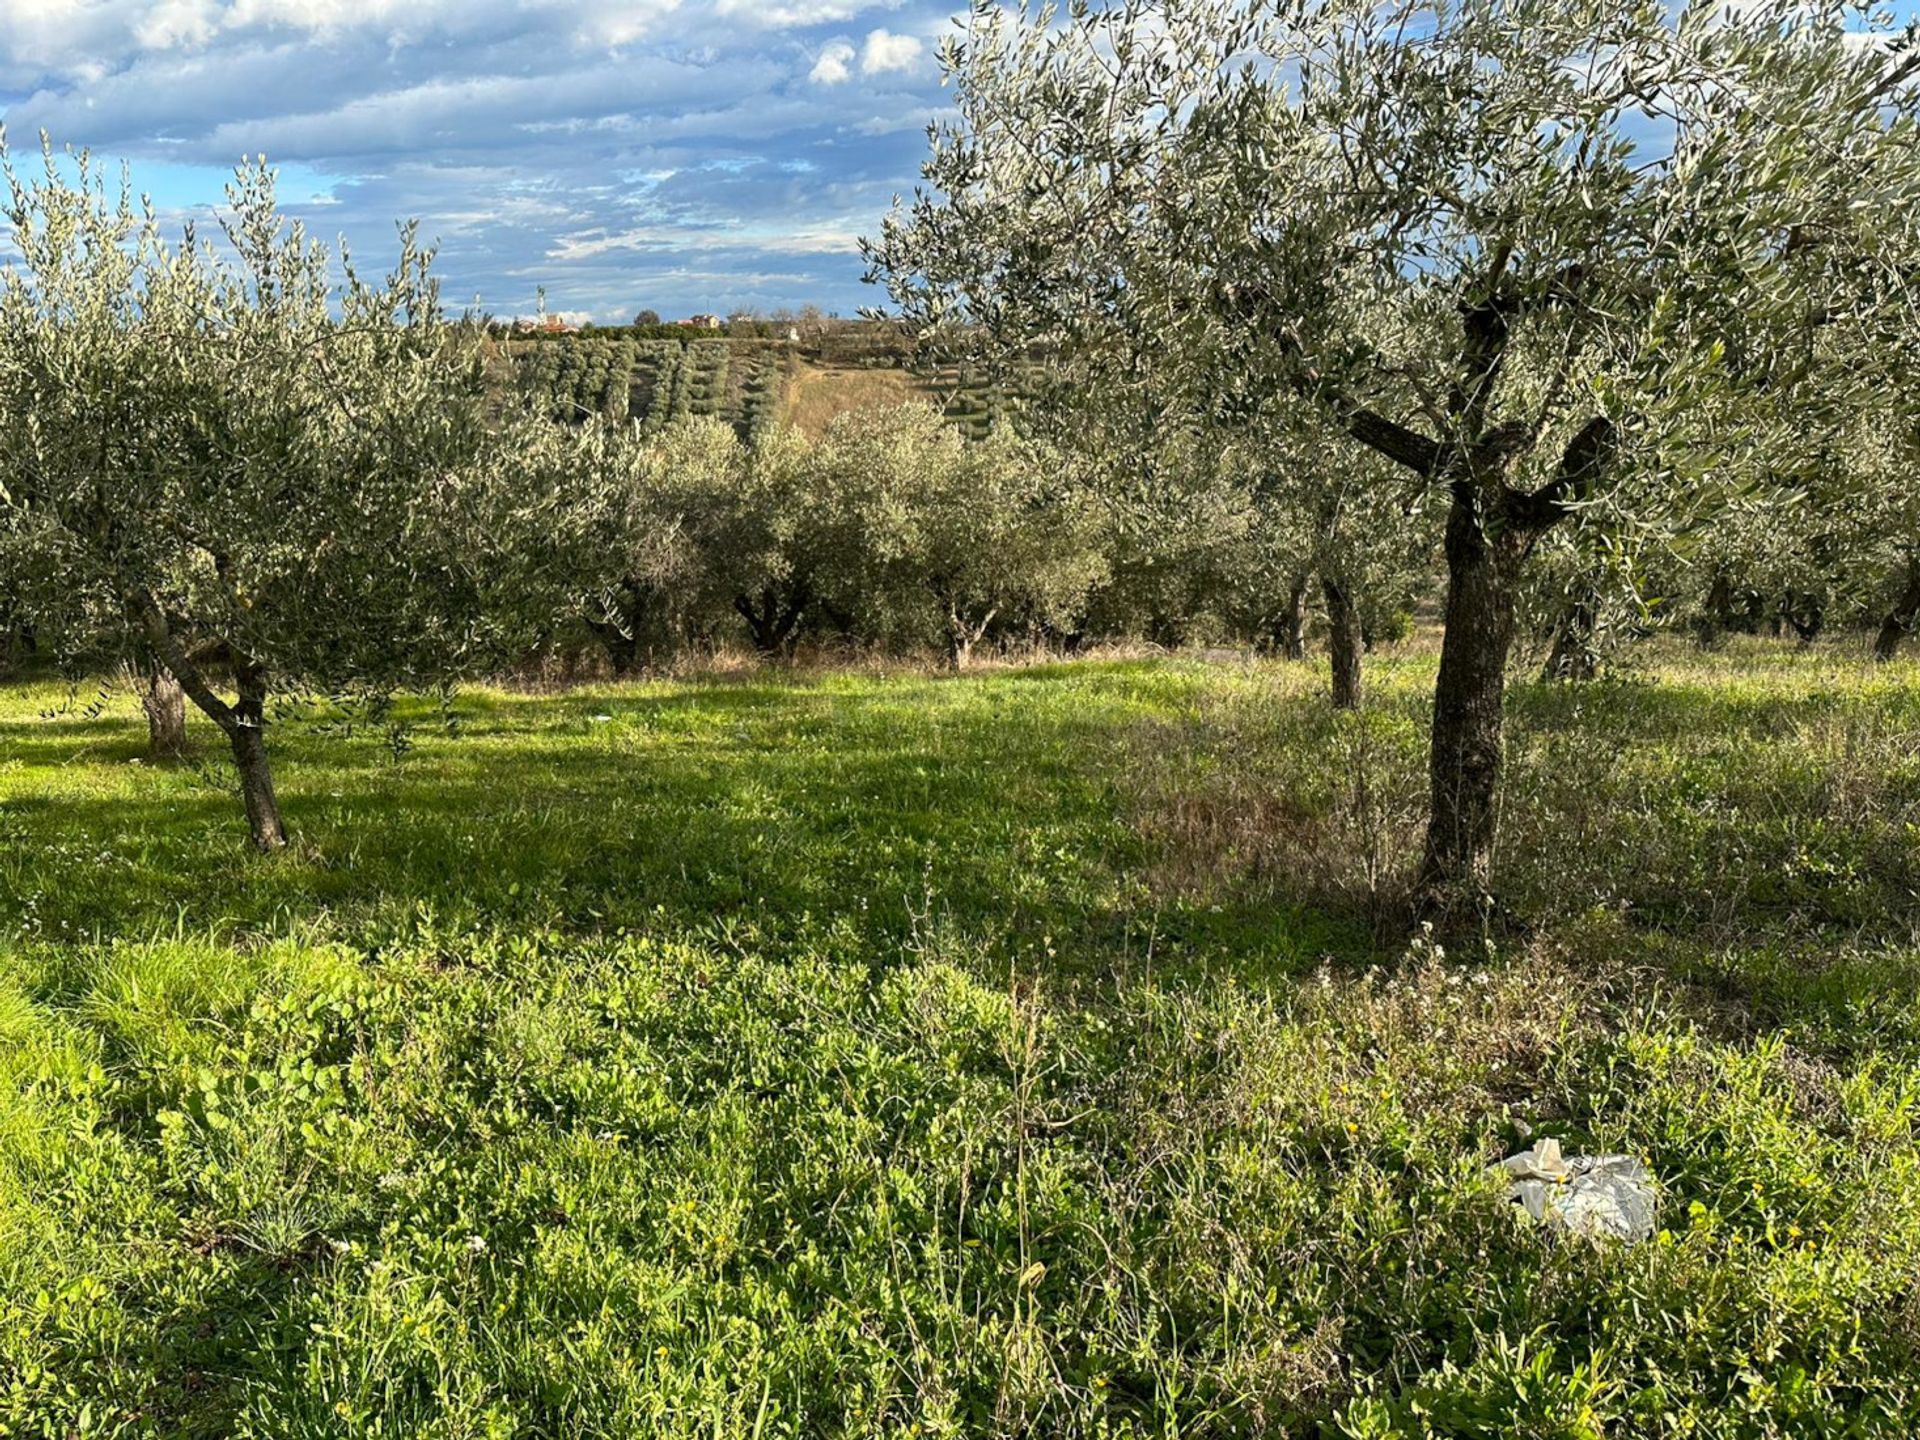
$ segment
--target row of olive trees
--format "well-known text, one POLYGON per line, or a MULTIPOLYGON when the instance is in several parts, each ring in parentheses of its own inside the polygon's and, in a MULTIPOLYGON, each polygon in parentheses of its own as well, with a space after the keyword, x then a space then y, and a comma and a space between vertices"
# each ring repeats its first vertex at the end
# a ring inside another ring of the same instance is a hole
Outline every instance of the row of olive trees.
MULTIPOLYGON (((1333 432, 1444 510, 1445 632, 1432 721, 1430 814, 1420 886, 1424 907, 1441 918, 1482 912, 1500 797, 1504 683, 1524 598, 1551 537, 1593 531, 1634 556, 1682 545, 1725 500, 1761 496, 1776 465, 1800 488, 1823 445, 1890 392, 1912 399, 1910 280, 1920 272, 1916 41, 1875 14, 1797 0, 1652 6, 1633 0, 1122 0, 1106 6, 980 5, 945 55, 958 117, 936 128, 925 188, 867 245, 874 276, 925 333, 959 333, 1012 357, 1044 345, 1079 383, 1060 424, 1072 430, 1092 407, 1109 433, 1185 431, 1201 446, 1266 453, 1279 434, 1333 432)), ((1154 446, 1116 460, 1150 475, 1154 446)))
MULTIPOLYGON (((1908 386, 1894 382, 1847 414, 1791 434, 1774 434, 1726 463, 1709 507, 1686 522, 1654 528, 1615 522, 1563 527, 1547 538, 1536 555, 1523 608, 1528 626, 1551 643, 1548 677, 1587 679, 1635 640, 1657 629, 1686 632, 1707 648, 1736 633, 1782 637, 1806 645, 1830 633, 1868 634, 1876 660, 1892 661, 1920 625, 1920 488, 1912 480, 1920 465, 1920 425, 1908 386)), ((1907 364, 1891 344, 1882 360, 1907 364)))
POLYGON ((822 631, 897 650, 939 646, 957 669, 987 636, 1123 632, 1141 612, 1188 633, 1203 623, 1266 634, 1280 623, 1298 653, 1306 577, 1323 573, 1337 650, 1352 651, 1348 700, 1357 700, 1358 607, 1348 601, 1367 555, 1336 507, 1302 508, 1313 488, 1268 477, 1249 487, 1237 463, 1169 454, 1162 471, 1181 474, 1181 500, 1115 492, 1104 461, 1005 430, 976 445, 927 406, 845 417, 818 441, 775 430, 750 445, 719 419, 686 419, 651 437, 602 413, 589 425, 489 376, 481 329, 442 314, 428 256, 405 234, 396 268, 376 282, 281 218, 264 164, 240 172, 220 236, 169 244, 154 214, 79 158, 46 151, 31 172, 6 163, 13 264, 0 281, 0 620, 75 675, 125 664, 142 675, 157 745, 179 745, 189 701, 226 736, 256 846, 287 843, 266 744, 275 704, 315 696, 368 704, 514 664, 576 619, 586 620, 622 670, 741 632, 768 655, 822 631), (1182 530, 1172 514, 1200 496, 1216 525, 1182 530), (1156 571, 1184 570, 1178 600, 1159 594, 1156 571))
POLYGON ((1008 435, 975 446, 929 407, 911 405, 843 416, 818 440, 781 430, 750 446, 718 418, 686 419, 647 442, 616 432, 602 433, 589 446, 602 480, 589 488, 613 499, 602 511, 604 547, 582 570, 606 578, 588 597, 588 619, 620 671, 629 671, 742 632, 763 655, 788 653, 804 634, 826 632, 893 650, 937 646, 958 669, 990 631, 1060 630, 1074 623, 1105 571, 1098 503, 1057 455, 1008 435))
POLYGON ((1294 659, 1305 657, 1310 586, 1323 597, 1336 705, 1359 703, 1361 653, 1378 639, 1397 637, 1431 571, 1432 527, 1365 525, 1364 494, 1323 506, 1300 475, 1313 458, 1292 456, 1284 473, 1250 477, 1238 466, 1187 455, 1162 456, 1155 488, 1125 490, 1100 455, 1070 452, 1004 427, 976 442, 929 406, 913 404, 842 415, 817 441, 786 429, 748 445, 718 419, 688 419, 644 439, 615 429, 599 432, 580 455, 598 477, 582 490, 601 497, 599 549, 580 565, 594 580, 583 617, 620 674, 744 640, 766 656, 789 654, 802 639, 830 639, 897 654, 938 650, 958 670, 984 639, 1069 646, 1089 641, 1143 639, 1170 645, 1215 642, 1257 646, 1294 659))

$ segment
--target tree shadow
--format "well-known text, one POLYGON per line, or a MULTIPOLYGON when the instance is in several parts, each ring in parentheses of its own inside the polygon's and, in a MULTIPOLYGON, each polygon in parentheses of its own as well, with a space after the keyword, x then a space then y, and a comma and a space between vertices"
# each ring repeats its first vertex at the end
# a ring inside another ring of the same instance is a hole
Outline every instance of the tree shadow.
POLYGON ((435 727, 430 706, 401 712, 416 728, 402 751, 306 722, 281 725, 273 740, 278 788, 297 843, 283 856, 252 855, 223 754, 176 772, 135 764, 144 734, 133 718, 46 722, 19 755, 40 789, 15 784, 2 809, 7 838, 0 922, 49 938, 146 933, 158 929, 243 931, 322 916, 347 933, 384 933, 422 913, 450 924, 600 928, 717 927, 770 937, 852 930, 874 949, 904 946, 935 919, 1091 974, 1126 964, 1111 948, 1150 930, 1162 966, 1252 952, 1276 970, 1296 968, 1324 945, 1351 945, 1351 935, 1285 903, 1185 909, 1154 904, 1137 883, 1143 843, 1125 814, 1127 709, 1100 703, 1103 683, 1137 666, 984 674, 956 687, 920 677, 859 684, 725 684, 659 691, 610 688, 555 697, 490 694, 460 699, 456 736, 435 727), (1049 684, 1062 693, 1045 701, 1002 705, 1006 689, 1049 684))

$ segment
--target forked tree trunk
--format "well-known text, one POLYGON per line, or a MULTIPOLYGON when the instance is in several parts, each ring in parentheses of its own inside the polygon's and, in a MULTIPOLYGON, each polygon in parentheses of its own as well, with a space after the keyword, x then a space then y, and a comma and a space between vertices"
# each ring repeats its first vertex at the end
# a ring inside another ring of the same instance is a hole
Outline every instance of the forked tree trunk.
POLYGON ((1597 625, 1597 607, 1591 595, 1583 595, 1570 602, 1556 627, 1553 646, 1542 679, 1583 682, 1594 680, 1598 669, 1595 641, 1597 625))
POLYGON ((1504 526, 1493 536, 1484 532, 1471 486, 1457 484, 1450 508, 1445 547, 1449 576, 1442 655, 1436 687, 1430 758, 1431 810, 1418 888, 1422 912, 1440 919, 1466 919, 1488 904, 1503 756, 1503 706, 1505 673, 1514 635, 1516 580, 1530 542, 1517 527, 1504 526))
POLYGON ((1811 645, 1824 630, 1824 606, 1817 595, 1789 590, 1782 601, 1781 616, 1794 631, 1803 647, 1811 645))
POLYGON ((259 850, 272 852, 286 847, 287 837, 274 789, 265 743, 266 669, 246 657, 235 655, 232 662, 238 697, 231 706, 214 691, 196 662, 176 640, 163 611, 150 594, 139 590, 129 597, 129 605, 140 621, 154 656, 177 680, 189 699, 227 735, 239 777, 253 845, 259 850))
POLYGON ((157 761, 173 761, 183 758, 188 752, 186 702, 185 692, 177 678, 164 665, 152 664, 145 672, 140 698, 149 728, 149 748, 151 757, 157 761))
POLYGON ((998 613, 997 608, 990 610, 984 618, 976 624, 962 615, 957 608, 949 605, 946 631, 948 664, 950 669, 957 673, 965 669, 970 662, 972 652, 998 613))
POLYGON ((1904 639, 1912 634, 1920 623, 1920 556, 1909 560, 1906 587, 1885 618, 1877 636, 1874 653, 1877 661, 1885 663, 1895 658, 1904 639))
POLYGON ((1310 576, 1302 572, 1291 584, 1286 601, 1274 625, 1273 640, 1274 648, 1283 659, 1296 662, 1305 660, 1306 616, 1306 599, 1310 576))
POLYGON ((764 656, 775 656, 788 649, 796 635, 810 598, 806 586, 797 584, 784 596, 777 586, 764 585, 757 599, 742 594, 735 597, 734 607, 747 623, 755 648, 764 656))
POLYGON ((1324 573, 1321 577, 1329 624, 1329 648, 1332 704, 1335 709, 1350 710, 1359 708, 1362 695, 1362 661, 1364 642, 1359 612, 1349 587, 1341 578, 1324 573))

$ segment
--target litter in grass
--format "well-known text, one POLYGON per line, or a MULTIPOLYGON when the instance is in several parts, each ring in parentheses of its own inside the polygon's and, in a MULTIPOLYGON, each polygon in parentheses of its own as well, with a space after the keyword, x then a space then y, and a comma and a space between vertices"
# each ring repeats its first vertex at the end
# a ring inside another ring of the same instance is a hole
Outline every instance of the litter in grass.
POLYGON ((1594 1240, 1642 1241, 1653 1235, 1656 1198, 1651 1175, 1638 1159, 1625 1155, 1563 1157, 1558 1139, 1544 1137, 1529 1149, 1502 1161, 1501 1167, 1511 1178, 1508 1194, 1534 1220, 1594 1240))

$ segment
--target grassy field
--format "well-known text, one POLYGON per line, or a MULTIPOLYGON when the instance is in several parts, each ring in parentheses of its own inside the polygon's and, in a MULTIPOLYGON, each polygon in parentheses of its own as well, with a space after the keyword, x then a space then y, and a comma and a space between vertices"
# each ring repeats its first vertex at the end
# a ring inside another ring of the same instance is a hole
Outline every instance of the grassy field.
POLYGON ((1182 660, 1092 662, 935 679, 904 672, 728 676, 545 696, 473 691, 393 737, 292 720, 274 734, 294 850, 255 858, 209 730, 205 765, 151 766, 130 698, 92 715, 49 687, 0 690, 0 1435, 545 1436, 1910 1436, 1920 1411, 1920 676, 1845 652, 1751 645, 1711 656, 1659 650, 1623 678, 1584 687, 1516 686, 1501 886, 1514 918, 1484 953, 1444 955, 1396 930, 1397 891, 1418 829, 1430 656, 1376 662, 1364 717, 1330 714, 1317 668, 1182 660), (1663 1186, 1657 1237, 1603 1250, 1520 1224, 1486 1167, 1532 1134, 1642 1156, 1663 1186))

